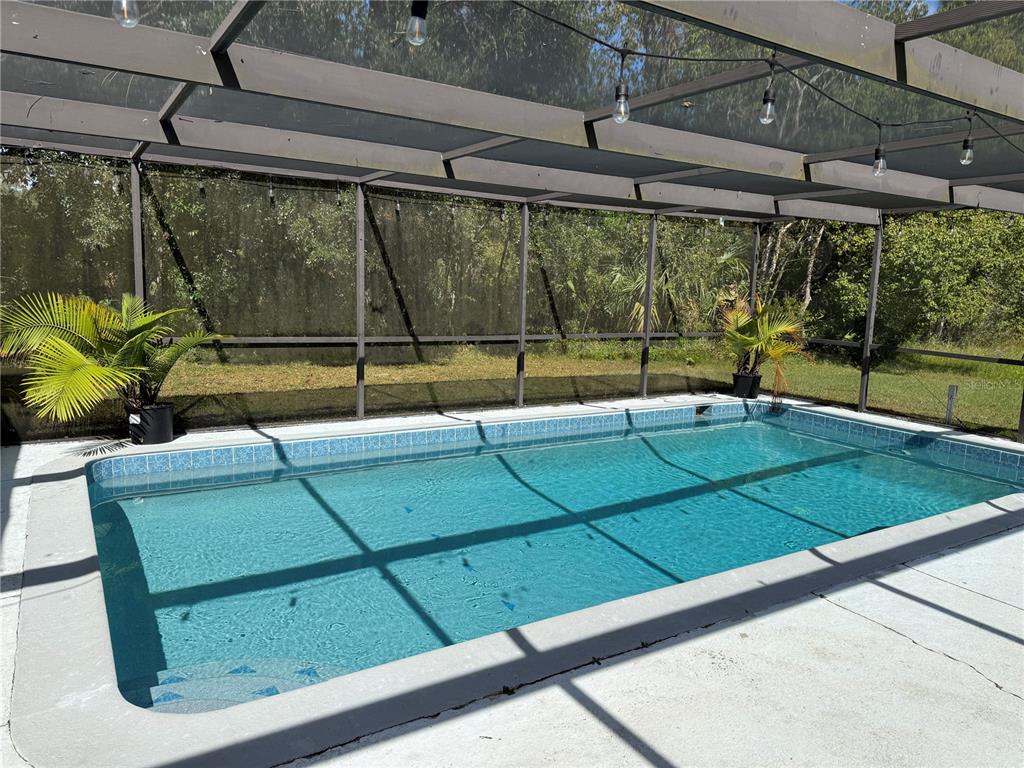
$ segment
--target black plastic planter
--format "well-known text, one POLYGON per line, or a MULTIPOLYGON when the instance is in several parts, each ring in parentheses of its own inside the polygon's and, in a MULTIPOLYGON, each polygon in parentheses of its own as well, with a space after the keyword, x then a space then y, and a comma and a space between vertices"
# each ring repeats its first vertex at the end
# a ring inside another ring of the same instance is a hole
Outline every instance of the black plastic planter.
POLYGON ((173 404, 157 404, 129 412, 129 432, 131 440, 134 444, 150 445, 170 442, 173 438, 173 404))
POLYGON ((757 398, 760 390, 761 375, 739 374, 734 372, 733 377, 733 395, 737 397, 746 398, 757 398))

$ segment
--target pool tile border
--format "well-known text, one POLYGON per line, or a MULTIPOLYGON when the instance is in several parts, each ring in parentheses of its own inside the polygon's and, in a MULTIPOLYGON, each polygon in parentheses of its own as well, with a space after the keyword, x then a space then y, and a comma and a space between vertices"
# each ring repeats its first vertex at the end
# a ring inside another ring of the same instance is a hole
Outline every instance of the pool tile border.
POLYGON ((343 469, 567 443, 757 420, 800 433, 835 440, 868 450, 889 452, 1011 483, 1024 483, 1024 452, 969 444, 953 437, 906 428, 893 428, 787 403, 775 409, 770 403, 758 400, 681 406, 486 423, 481 421, 466 424, 281 441, 246 445, 164 451, 94 460, 87 465, 91 504, 144 493, 277 479, 343 469))

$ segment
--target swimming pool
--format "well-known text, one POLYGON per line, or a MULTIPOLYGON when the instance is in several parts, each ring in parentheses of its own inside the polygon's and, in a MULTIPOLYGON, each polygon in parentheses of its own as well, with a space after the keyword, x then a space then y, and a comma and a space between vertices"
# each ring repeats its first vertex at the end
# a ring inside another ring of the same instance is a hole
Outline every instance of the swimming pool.
POLYGON ((726 404, 357 436, 100 460, 89 466, 93 519, 119 687, 129 702, 167 712, 203 711, 261 698, 448 645, 1006 495, 1022 483, 1020 455, 791 409, 772 415, 763 404, 726 404))

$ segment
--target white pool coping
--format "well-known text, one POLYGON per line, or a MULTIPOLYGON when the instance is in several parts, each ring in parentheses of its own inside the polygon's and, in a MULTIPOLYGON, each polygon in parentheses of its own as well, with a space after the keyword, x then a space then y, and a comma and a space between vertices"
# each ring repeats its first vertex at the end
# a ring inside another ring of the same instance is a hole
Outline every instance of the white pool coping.
MULTIPOLYGON (((385 664, 265 699, 200 714, 159 713, 129 705, 118 692, 83 466, 94 457, 78 456, 57 460, 38 473, 60 478, 34 489, 30 503, 11 718, 12 738, 20 754, 34 766, 241 766, 272 765, 317 752, 403 722, 431 715, 699 627, 766 608, 943 549, 972 541, 1024 524, 1024 494, 1018 493, 860 536, 552 618, 385 664), (38 583, 31 575, 40 569, 60 573, 75 574, 56 583, 38 583)), ((247 444, 261 440, 306 438, 449 425, 454 421, 496 422, 624 409, 636 410, 732 400, 723 396, 681 396, 589 404, 388 418, 279 428, 191 434, 168 446, 129 447, 117 456, 172 449, 247 444)), ((815 405, 815 410, 869 423, 928 433, 1023 453, 1022 446, 1001 439, 951 434, 951 429, 815 405)))

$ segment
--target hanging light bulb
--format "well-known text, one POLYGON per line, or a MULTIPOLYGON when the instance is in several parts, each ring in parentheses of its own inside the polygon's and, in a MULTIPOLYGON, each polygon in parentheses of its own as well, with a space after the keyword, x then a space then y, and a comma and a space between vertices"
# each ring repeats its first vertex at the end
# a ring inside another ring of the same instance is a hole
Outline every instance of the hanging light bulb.
POLYGON ((406 39, 409 44, 417 47, 423 45, 427 37, 427 26, 426 19, 428 7, 428 0, 414 0, 411 4, 409 18, 406 31, 406 39))
POLYGON ((134 28, 139 23, 139 9, 137 0, 113 0, 112 5, 112 17, 124 28, 134 28))
POLYGON ((270 180, 270 185, 268 191, 268 198, 270 206, 274 207, 276 203, 275 194, 272 180, 270 180))
POLYGON ((630 116, 629 95, 628 86, 624 83, 620 83, 616 86, 615 93, 615 105, 613 109, 613 120, 618 124, 623 124, 627 122, 630 116))
POLYGON ((768 85, 764 92, 762 102, 762 107, 759 114, 759 122, 763 125, 768 125, 774 122, 776 116, 775 101, 774 78, 775 52, 773 52, 771 60, 769 61, 770 73, 770 77, 768 85))
POLYGON ((887 165, 885 151, 883 143, 883 128, 882 123, 876 122, 878 133, 878 142, 874 153, 873 174, 876 177, 881 177, 887 172, 887 165))
POLYGON ((726 226, 725 225, 725 221, 724 216, 720 216, 719 219, 719 225, 722 227, 726 226))
POLYGON ((614 121, 618 124, 623 124, 628 121, 630 116, 629 95, 629 90, 625 80, 625 70, 626 52, 620 52, 620 77, 615 89, 615 103, 612 115, 614 121))
POLYGON ((875 149, 873 167, 873 175, 877 177, 883 176, 887 171, 887 164, 884 146, 880 143, 875 149))
POLYGON ((776 116, 774 87, 770 86, 765 90, 763 97, 762 106, 759 115, 759 122, 763 125, 768 125, 774 122, 776 116))
POLYGON ((960 158, 960 163, 965 166, 970 165, 974 159, 974 142, 973 138, 966 138, 963 143, 960 158))
POLYGON ((973 116, 969 114, 967 118, 969 123, 969 128, 968 133, 963 142, 960 157, 960 164, 965 166, 969 165, 973 162, 974 158, 973 120, 973 116))

